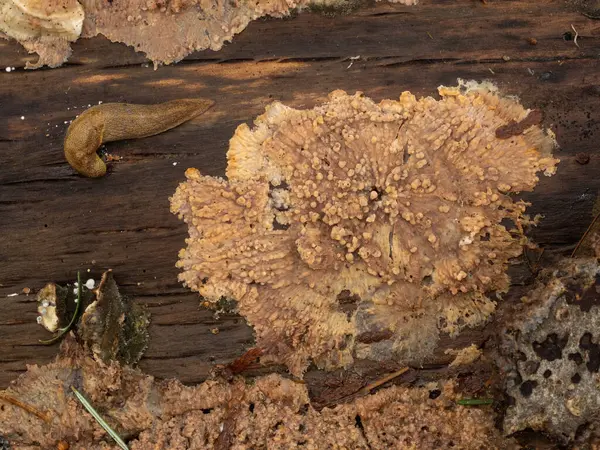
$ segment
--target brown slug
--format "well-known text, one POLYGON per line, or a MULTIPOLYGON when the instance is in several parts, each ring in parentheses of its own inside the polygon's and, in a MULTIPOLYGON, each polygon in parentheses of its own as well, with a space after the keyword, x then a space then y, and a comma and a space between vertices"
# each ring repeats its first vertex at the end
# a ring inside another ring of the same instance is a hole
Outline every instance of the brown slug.
POLYGON ((88 109, 72 122, 67 131, 64 142, 64 151, 66 159, 73 168, 83 175, 89 177, 102 177, 106 172, 106 165, 96 152, 102 143, 126 139, 143 138, 161 133, 177 126, 209 110, 214 104, 213 100, 197 99, 181 99, 158 104, 144 105, 117 103, 102 104, 88 109))

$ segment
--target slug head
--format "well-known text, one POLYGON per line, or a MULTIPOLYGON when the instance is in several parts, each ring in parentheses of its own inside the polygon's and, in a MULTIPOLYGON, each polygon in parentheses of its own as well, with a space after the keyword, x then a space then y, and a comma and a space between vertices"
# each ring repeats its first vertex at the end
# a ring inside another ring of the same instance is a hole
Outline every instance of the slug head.
POLYGON ((102 112, 93 108, 80 115, 69 127, 67 131, 64 143, 64 148, 65 156, 70 165, 81 174, 88 177, 100 177, 106 174, 106 165, 96 152, 102 143, 104 131, 104 118, 102 112))

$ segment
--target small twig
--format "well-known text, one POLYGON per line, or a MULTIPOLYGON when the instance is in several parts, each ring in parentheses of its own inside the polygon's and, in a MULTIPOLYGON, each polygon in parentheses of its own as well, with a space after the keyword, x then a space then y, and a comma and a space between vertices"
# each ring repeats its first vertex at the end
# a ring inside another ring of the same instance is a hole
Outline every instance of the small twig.
POLYGON ((410 367, 405 367, 384 377, 360 389, 356 394, 359 395, 366 395, 370 393, 374 389, 402 375, 408 371, 410 367))
POLYGON ((538 256, 533 264, 532 263, 529 258, 526 252, 526 246, 523 246, 524 250, 524 254, 525 260, 530 271, 533 275, 536 275, 539 271, 539 264, 543 255, 545 251, 545 248, 542 248, 538 256))
POLYGON ((587 236, 599 218, 600 217, 600 213, 598 213, 594 218, 591 223, 586 230, 583 235, 578 242, 575 248, 571 254, 571 257, 574 257, 576 253, 587 236))
POLYGON ((248 369, 251 365, 255 361, 263 354, 263 349, 255 347, 249 350, 240 357, 235 360, 226 367, 234 374, 238 374, 248 369))
POLYGON ((374 389, 402 375, 408 371, 410 367, 405 367, 378 380, 365 386, 357 391, 353 393, 343 397, 327 403, 323 406, 328 407, 336 403, 342 403, 353 399, 358 397, 367 395, 374 389))
POLYGON ((347 67, 348 70, 353 64, 354 62, 355 61, 360 59, 360 55, 356 56, 354 56, 347 58, 350 60, 350 64, 347 67))
POLYGON ((82 404, 84 407, 94 418, 102 427, 115 441, 121 449, 125 450, 129 450, 129 449, 125 442, 121 438, 104 420, 88 401, 73 385, 71 388, 77 398, 82 404))
POLYGON ((77 303, 76 301, 75 311, 71 320, 67 326, 63 328, 59 329, 59 333, 51 339, 47 340, 39 340, 39 342, 45 345, 50 345, 57 341, 65 335, 72 328, 76 321, 82 301, 82 285, 80 271, 77 275, 78 284, 77 303))
POLYGON ((431 32, 427 32, 427 34, 431 40, 435 39, 433 37, 430 33, 431 32))
POLYGON ((50 418, 45 413, 41 412, 32 406, 19 400, 16 398, 4 392, 0 392, 0 399, 1 399, 28 412, 36 416, 42 420, 46 422, 50 422, 50 418))
POLYGON ((469 399, 463 399, 457 400, 457 404, 464 406, 488 405, 492 404, 494 400, 492 399, 484 399, 473 398, 469 399))
POLYGON ((539 264, 543 255, 545 251, 545 247, 543 248, 542 248, 540 253, 534 264, 534 268, 536 272, 539 271, 539 264))
POLYGON ((573 24, 571 24, 571 27, 572 29, 575 33, 574 39, 574 43, 579 49, 579 44, 577 43, 577 39, 579 35, 573 24))

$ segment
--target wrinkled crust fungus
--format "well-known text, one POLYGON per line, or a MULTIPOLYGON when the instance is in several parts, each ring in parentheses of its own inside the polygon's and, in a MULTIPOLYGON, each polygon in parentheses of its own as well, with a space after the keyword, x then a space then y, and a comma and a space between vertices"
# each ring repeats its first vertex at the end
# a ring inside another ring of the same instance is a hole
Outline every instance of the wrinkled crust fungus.
MULTIPOLYGON (((354 0, 264 0, 232 2, 228 0, 81 0, 81 5, 75 0, 0 0, 0 31, 17 40, 29 50, 40 55, 39 61, 33 65, 28 64, 26 68, 36 68, 45 65, 52 67, 60 66, 72 54, 69 43, 81 36, 87 38, 101 34, 113 42, 122 42, 144 53, 156 65, 176 63, 192 52, 208 49, 220 50, 224 44, 246 28, 250 22, 264 16, 283 17, 309 6, 324 7, 344 11, 354 0)), ((417 4, 416 0, 389 0, 393 3, 410 5, 417 4)))
POLYGON ((175 380, 159 381, 134 369, 113 364, 107 365, 90 357, 68 336, 56 361, 42 367, 32 366, 5 391, 0 391, 0 435, 5 437, 15 449, 56 449, 58 442, 68 442, 70 450, 106 450, 119 449, 71 392, 71 385, 81 392, 108 423, 124 439, 131 450, 294 449, 409 449, 418 443, 420 449, 455 448, 470 450, 515 448, 513 440, 503 438, 493 425, 493 410, 486 408, 463 407, 457 404, 454 382, 434 383, 418 388, 392 387, 342 405, 317 411, 311 404, 306 385, 273 374, 250 380, 237 377, 230 382, 220 379, 206 381, 196 386, 185 386, 175 380), (3 401, 4 395, 29 406, 30 411, 3 401), (32 409, 49 418, 47 422, 32 414, 32 409), (440 395, 430 399, 430 389, 437 389, 440 395))
POLYGON ((384 100, 378 104, 360 94, 331 93, 328 102, 309 110, 296 110, 275 102, 256 121, 253 129, 241 124, 229 144, 227 180, 202 175, 191 168, 171 200, 171 210, 188 223, 190 236, 177 264, 183 270, 179 279, 213 304, 223 297, 237 299, 240 313, 254 326, 258 344, 272 360, 285 363, 294 375, 301 375, 311 360, 324 369, 349 366, 355 357, 378 360, 392 358, 416 363, 430 354, 442 332, 455 336, 462 328, 483 323, 495 309, 495 304, 484 293, 508 289, 507 262, 520 254, 526 241, 522 226, 530 221, 524 214, 527 203, 512 200, 510 193, 532 190, 538 181, 538 171, 551 176, 558 161, 550 155, 556 141, 536 125, 508 139, 497 139, 496 130, 512 121, 521 122, 529 113, 513 98, 501 98, 492 86, 461 82, 459 87, 439 87, 440 101, 430 97, 419 99, 405 91, 398 100, 384 100), (356 300, 354 312, 342 307, 337 296, 349 292, 356 300))
POLYGON ((0 32, 19 41, 30 53, 35 52, 39 54, 39 60, 34 64, 27 63, 27 68, 36 68, 46 65, 53 67, 59 66, 67 59, 71 52, 69 43, 77 40, 82 32, 84 17, 84 9, 77 0, 0 0, 0 32))
MULTIPOLYGON (((146 54, 155 65, 176 63, 193 52, 208 49, 218 51, 237 34, 241 33, 251 21, 267 16, 282 18, 310 6, 325 7, 343 10, 354 0, 263 0, 247 1, 211 0, 114 0, 107 2, 92 0, 81 0, 87 14, 82 37, 89 37, 101 34, 114 42, 122 42, 146 54)), ((415 0, 400 0, 395 3, 415 4, 415 0)))

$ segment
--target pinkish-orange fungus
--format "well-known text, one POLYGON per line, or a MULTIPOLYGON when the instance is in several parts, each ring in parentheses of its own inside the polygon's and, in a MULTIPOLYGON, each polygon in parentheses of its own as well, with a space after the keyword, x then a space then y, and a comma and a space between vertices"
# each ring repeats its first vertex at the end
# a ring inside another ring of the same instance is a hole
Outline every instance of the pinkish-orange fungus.
POLYGON ((171 200, 171 209, 188 224, 190 237, 177 265, 183 270, 179 279, 213 304, 223 297, 236 299, 240 312, 255 329, 258 344, 272 360, 285 363, 294 374, 301 375, 311 360, 324 369, 348 366, 356 358, 416 362, 431 354, 441 331, 456 335, 462 328, 483 323, 496 308, 485 292, 506 290, 509 282, 506 272, 509 259, 520 255, 526 239, 522 231, 526 202, 512 200, 510 193, 533 190, 538 181, 538 171, 551 176, 558 161, 550 154, 556 143, 550 134, 535 125, 510 138, 497 138, 496 130, 512 121, 521 122, 529 113, 513 98, 500 97, 493 86, 461 82, 460 87, 439 87, 440 99, 418 98, 406 91, 396 100, 384 100, 378 104, 360 94, 349 95, 342 91, 331 92, 328 102, 309 110, 295 110, 275 101, 255 122, 254 129, 241 124, 229 144, 227 180, 202 175, 191 168, 171 200), (503 225, 507 220, 516 225, 510 230, 503 225))
MULTIPOLYGON (((30 53, 39 53, 39 59, 35 64, 27 63, 27 68, 36 68, 44 66, 57 67, 64 63, 71 54, 70 43, 81 37, 86 38, 102 35, 113 42, 121 42, 146 55, 155 65, 176 63, 193 52, 207 49, 218 51, 237 34, 242 32, 251 21, 267 16, 284 17, 311 6, 333 8, 343 12, 353 7, 353 2, 348 0, 261 0, 249 1, 209 0, 112 0, 106 1, 84 0, 0 0, 0 37, 16 38, 30 53)), ((391 3, 414 5, 417 0, 390 0, 391 3)))

